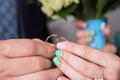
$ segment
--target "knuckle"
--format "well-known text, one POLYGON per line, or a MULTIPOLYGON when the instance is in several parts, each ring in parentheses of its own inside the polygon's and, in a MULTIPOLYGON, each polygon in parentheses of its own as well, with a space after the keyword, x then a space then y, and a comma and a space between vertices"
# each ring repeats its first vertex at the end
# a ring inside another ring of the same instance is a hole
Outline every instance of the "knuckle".
POLYGON ((45 49, 44 47, 45 54, 44 55, 49 58, 53 58, 54 56, 54 54, 52 54, 55 50, 55 49, 51 47, 47 47, 47 45, 45 49))
POLYGON ((52 67, 52 62, 50 60, 46 59, 43 57, 38 57, 36 60, 36 67, 41 70, 48 69, 52 67))
POLYGON ((36 61, 36 63, 37 67, 41 69, 41 70, 45 68, 46 67, 45 64, 45 60, 41 57, 40 57, 36 58, 37 63, 36 61))
POLYGON ((30 54, 34 54, 36 50, 35 51, 36 47, 36 44, 31 40, 27 40, 25 44, 25 52, 30 54))
POLYGON ((81 54, 84 58, 88 58, 92 56, 89 56, 92 55, 90 50, 89 50, 87 46, 83 46, 81 54), (88 54, 89 54, 90 55, 88 55, 88 54))

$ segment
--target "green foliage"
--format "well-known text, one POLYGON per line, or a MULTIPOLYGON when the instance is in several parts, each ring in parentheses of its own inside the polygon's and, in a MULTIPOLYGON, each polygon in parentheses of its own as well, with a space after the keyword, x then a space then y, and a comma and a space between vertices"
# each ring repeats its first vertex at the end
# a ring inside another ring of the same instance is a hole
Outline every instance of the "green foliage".
POLYGON ((98 0, 96 7, 97 9, 96 14, 96 18, 100 18, 102 13, 102 12, 109 1, 110 0, 98 0))
POLYGON ((66 19, 66 17, 76 9, 78 5, 76 4, 72 4, 72 5, 66 8, 63 8, 60 12, 56 12, 55 15, 58 15, 62 18, 66 19))
POLYGON ((81 0, 81 2, 78 7, 77 7, 73 13, 73 15, 77 17, 78 18, 85 20, 94 19, 99 19, 104 17, 106 13, 107 13, 112 10, 113 10, 120 5, 120 0, 81 0))

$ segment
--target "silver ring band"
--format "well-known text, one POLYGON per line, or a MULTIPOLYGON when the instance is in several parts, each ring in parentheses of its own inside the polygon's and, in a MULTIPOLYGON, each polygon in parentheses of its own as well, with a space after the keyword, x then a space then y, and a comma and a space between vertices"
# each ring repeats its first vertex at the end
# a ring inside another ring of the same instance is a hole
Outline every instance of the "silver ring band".
POLYGON ((93 80, 105 80, 102 78, 96 78, 93 80))

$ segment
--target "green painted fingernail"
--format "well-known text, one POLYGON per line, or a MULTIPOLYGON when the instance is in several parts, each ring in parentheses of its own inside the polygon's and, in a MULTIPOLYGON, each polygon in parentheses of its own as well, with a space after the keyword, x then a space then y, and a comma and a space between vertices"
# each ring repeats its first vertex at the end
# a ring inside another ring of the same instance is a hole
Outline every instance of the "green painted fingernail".
POLYGON ((55 54, 57 57, 62 57, 63 53, 61 52, 63 51, 57 50, 56 49, 55 54))
POLYGON ((57 67, 61 66, 61 62, 59 58, 58 57, 54 57, 53 59, 53 63, 57 66, 59 66, 57 67))
POLYGON ((89 30, 89 35, 94 36, 95 34, 95 32, 91 30, 90 32, 89 30))
POLYGON ((86 40, 88 43, 92 41, 92 38, 90 37, 89 36, 86 40))

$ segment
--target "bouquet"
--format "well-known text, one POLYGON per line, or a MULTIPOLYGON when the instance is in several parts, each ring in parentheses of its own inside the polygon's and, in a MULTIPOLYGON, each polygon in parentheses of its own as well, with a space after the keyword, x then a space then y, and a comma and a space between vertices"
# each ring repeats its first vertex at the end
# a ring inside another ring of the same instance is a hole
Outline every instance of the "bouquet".
POLYGON ((79 0, 39 0, 42 4, 42 8, 41 8, 44 13, 49 17, 53 19, 64 18, 65 20, 67 16, 73 12, 74 12, 75 8, 76 9, 80 2, 79 0))
POLYGON ((77 18, 80 19, 85 20, 87 23, 88 24, 86 29, 88 30, 92 30, 96 33, 94 37, 94 41, 90 44, 91 47, 101 50, 105 45, 106 41, 105 43, 105 37, 102 30, 105 26, 106 25, 106 21, 105 14, 119 6, 120 2, 120 0, 39 0, 40 3, 41 1, 42 6, 41 10, 49 17, 53 19, 64 18, 65 20, 67 16, 71 14, 77 18))
POLYGON ((108 13, 110 11, 115 9, 120 4, 120 0, 39 0, 40 3, 41 1, 42 7, 43 8, 41 8, 44 13, 49 17, 55 19, 61 18, 65 18, 69 15, 71 14, 75 16, 77 18, 85 20, 94 19, 99 19, 104 17, 106 13, 108 13))

